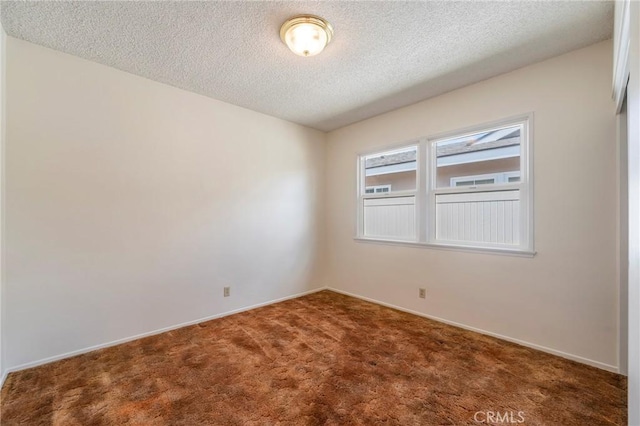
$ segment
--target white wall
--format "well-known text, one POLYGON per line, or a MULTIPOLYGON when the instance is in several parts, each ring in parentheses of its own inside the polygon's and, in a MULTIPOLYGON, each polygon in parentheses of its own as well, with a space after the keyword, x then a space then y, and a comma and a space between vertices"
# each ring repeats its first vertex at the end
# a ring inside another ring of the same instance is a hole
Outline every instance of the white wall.
POLYGON ((529 343, 612 371, 617 367, 618 284, 616 278, 617 177, 615 107, 611 97, 611 67, 612 43, 607 41, 451 92, 329 133, 327 151, 327 245, 328 285, 340 290, 529 343), (356 203, 356 153, 405 141, 534 111, 535 229, 536 257, 528 258, 354 242, 356 203), (418 287, 427 287, 427 300, 418 299, 418 287))
POLYGON ((619 295, 619 351, 618 355, 619 363, 619 372, 626 375, 628 371, 628 279, 629 261, 628 238, 628 226, 629 220, 628 213, 628 166, 627 123, 628 117, 626 109, 626 103, 624 103, 617 117, 618 162, 619 172, 618 184, 619 204, 619 219, 617 233, 619 240, 617 257, 619 265, 619 272, 618 277, 620 290, 619 295))
POLYGON ((3 342, 4 338, 3 328, 4 324, 2 320, 4 313, 3 305, 4 301, 3 295, 4 281, 4 273, 3 262, 4 252, 3 248, 4 242, 3 234, 4 222, 4 158, 5 134, 6 127, 5 122, 5 67, 6 63, 5 56, 5 49, 6 35, 0 23, 0 388, 5 380, 4 346, 3 342))
POLYGON ((5 318, 6 367, 10 368, 163 328, 319 288, 317 253, 321 247, 324 163, 324 133, 171 87, 9 37, 7 41, 6 249, 5 318), (231 297, 223 298, 223 286, 231 286, 231 297))

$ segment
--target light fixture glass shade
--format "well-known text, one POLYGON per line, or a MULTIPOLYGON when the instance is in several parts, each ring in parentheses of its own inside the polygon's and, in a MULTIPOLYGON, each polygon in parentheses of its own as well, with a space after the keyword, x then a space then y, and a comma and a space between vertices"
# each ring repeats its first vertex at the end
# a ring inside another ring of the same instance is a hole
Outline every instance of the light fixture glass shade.
POLYGON ((330 41, 333 35, 333 30, 330 24, 322 18, 311 15, 300 15, 287 20, 282 26, 280 32, 281 39, 290 49, 294 53, 301 56, 313 56, 321 52, 330 41))

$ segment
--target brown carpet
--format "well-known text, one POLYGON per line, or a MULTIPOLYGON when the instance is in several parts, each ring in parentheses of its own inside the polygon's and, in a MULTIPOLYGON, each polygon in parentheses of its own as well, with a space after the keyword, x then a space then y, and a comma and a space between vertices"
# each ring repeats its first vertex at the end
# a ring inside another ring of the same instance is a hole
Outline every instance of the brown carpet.
POLYGON ((349 425, 457 425, 500 424, 549 425, 626 425, 626 380, 621 376, 499 340, 323 290, 315 294, 90 353, 10 375, 2 390, 1 417, 2 425, 122 425, 127 424, 150 425, 349 425))

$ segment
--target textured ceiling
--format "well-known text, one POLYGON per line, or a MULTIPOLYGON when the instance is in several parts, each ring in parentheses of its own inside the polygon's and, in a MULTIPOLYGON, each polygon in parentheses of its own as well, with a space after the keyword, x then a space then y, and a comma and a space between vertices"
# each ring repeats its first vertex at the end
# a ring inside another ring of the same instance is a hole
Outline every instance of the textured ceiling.
POLYGON ((22 2, 2 1, 2 25, 9 35, 217 99, 322 130, 327 131, 550 57, 609 38, 613 24, 613 2, 576 1, 568 2, 423 2, 369 1, 211 2, 22 2), (301 13, 317 14, 329 20, 335 28, 335 39, 319 56, 305 58, 293 55, 279 39, 279 27, 290 16, 301 13))

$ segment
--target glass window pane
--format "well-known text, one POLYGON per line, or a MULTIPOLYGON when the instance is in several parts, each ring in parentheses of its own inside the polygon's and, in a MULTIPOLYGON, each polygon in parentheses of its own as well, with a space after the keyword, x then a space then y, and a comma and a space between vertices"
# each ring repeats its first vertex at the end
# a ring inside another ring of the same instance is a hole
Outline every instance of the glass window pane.
POLYGON ((391 193, 399 191, 416 190, 416 181, 417 171, 416 167, 417 151, 417 146, 413 146, 402 149, 375 154, 365 157, 365 180, 364 184, 365 188, 365 195, 370 188, 376 193, 391 193))
POLYGON ((435 143, 436 159, 436 187, 440 188, 494 184, 503 184, 519 181, 520 167, 520 154, 522 126, 517 125, 480 132, 462 137, 457 137, 441 140, 435 143))
POLYGON ((415 240, 416 236, 416 226, 415 215, 416 213, 415 196, 402 196, 396 197, 363 199, 364 218, 364 236, 371 237, 404 240, 415 240))
POLYGON ((366 194, 379 193, 386 193, 390 192, 390 185, 379 185, 377 186, 369 186, 365 187, 365 192, 366 194))
POLYGON ((520 190, 510 190, 508 191, 495 191, 460 193, 440 194, 435 196, 436 208, 436 238, 443 241, 480 243, 516 246, 520 244, 520 229, 519 225, 520 209, 520 190))

